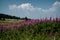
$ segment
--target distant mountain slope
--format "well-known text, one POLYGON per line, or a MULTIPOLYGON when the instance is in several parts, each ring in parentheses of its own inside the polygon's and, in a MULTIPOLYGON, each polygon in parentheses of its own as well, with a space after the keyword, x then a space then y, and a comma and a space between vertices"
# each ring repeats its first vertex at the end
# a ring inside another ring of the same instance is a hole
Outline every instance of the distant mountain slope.
POLYGON ((13 19, 21 19, 18 17, 9 15, 0 13, 0 20, 2 18, 13 19))
POLYGON ((1 13, 0 14, 0 19, 3 19, 1 18, 6 19, 4 18, 9 19, 17 19, 26 20, 30 19, 29 20, 31 19, 26 17, 24 18, 22 18, 18 17, 5 14, 1 13))

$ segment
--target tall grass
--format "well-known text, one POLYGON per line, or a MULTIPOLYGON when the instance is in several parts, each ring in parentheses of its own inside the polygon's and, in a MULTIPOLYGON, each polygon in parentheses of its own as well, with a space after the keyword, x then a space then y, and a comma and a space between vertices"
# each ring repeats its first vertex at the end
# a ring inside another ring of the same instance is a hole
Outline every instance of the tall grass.
POLYGON ((0 32, 0 40, 60 40, 60 22, 56 22, 48 23, 50 22, 45 23, 47 22, 41 22, 43 23, 34 24, 36 25, 31 25, 27 26, 25 25, 19 28, 15 28, 5 29, 1 29, 0 32))
MULTIPOLYGON (((60 19, 56 19, 58 18, 51 20, 51 17, 50 20, 45 19, 45 20, 40 19, 42 20, 27 20, 17 23, 19 24, 15 23, 17 24, 11 24, 10 26, 9 22, 6 26, 3 22, 3 24, 0 24, 0 40, 60 40, 60 19)), ((12 23, 15 22, 14 20, 12 23)))

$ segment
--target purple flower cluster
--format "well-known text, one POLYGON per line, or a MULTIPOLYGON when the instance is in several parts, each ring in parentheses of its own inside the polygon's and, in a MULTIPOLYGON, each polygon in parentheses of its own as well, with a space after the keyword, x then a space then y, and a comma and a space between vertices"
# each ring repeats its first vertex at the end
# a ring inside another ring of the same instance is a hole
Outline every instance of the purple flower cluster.
POLYGON ((50 18, 51 19, 44 18, 46 19, 37 19, 33 20, 33 19, 25 21, 27 20, 25 20, 23 21, 18 23, 12 24, 14 23, 10 24, 0 24, 0 29, 4 28, 2 29, 7 28, 12 28, 16 27, 19 28, 25 25, 28 26, 37 24, 43 22, 56 22, 54 21, 59 22, 60 22, 60 18, 55 18, 57 19, 52 18, 54 19, 50 18))

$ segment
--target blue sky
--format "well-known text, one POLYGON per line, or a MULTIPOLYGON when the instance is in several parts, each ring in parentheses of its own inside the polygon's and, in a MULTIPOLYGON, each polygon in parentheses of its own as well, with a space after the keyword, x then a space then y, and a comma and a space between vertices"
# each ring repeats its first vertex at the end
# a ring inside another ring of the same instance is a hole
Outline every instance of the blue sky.
POLYGON ((37 19, 39 18, 43 18, 47 17, 47 18, 51 17, 55 18, 56 17, 60 17, 60 0, 0 0, 0 13, 9 14, 7 15, 12 15, 20 17, 25 17, 37 19))

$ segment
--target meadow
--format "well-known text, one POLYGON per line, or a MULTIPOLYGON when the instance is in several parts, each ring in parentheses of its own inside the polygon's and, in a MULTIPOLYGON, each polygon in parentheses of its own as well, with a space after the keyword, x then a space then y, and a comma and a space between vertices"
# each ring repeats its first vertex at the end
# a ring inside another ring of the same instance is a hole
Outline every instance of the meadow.
POLYGON ((60 40, 60 18, 53 19, 49 18, 51 19, 38 19, 24 20, 12 20, 12 22, 10 18, 10 20, 6 20, 4 21, 0 20, 0 40, 60 40))

